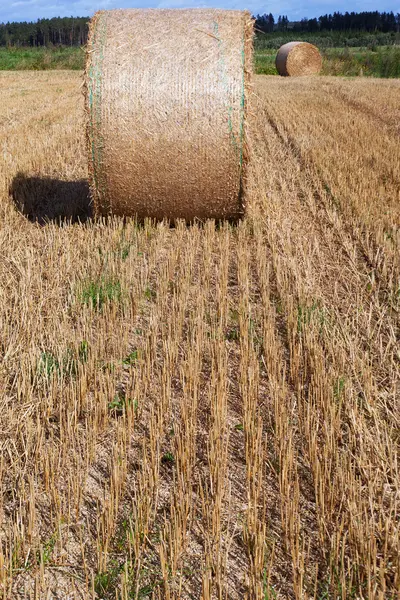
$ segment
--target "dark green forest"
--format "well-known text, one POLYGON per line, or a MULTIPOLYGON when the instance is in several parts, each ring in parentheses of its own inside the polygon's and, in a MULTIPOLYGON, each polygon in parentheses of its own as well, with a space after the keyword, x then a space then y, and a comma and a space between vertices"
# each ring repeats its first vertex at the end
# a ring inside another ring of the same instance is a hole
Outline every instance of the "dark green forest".
MULTIPOLYGON (((358 39, 361 33, 381 35, 385 36, 384 44, 390 44, 392 40, 397 40, 400 29, 400 13, 372 11, 356 13, 344 13, 336 12, 315 18, 292 22, 285 15, 279 16, 277 20, 270 14, 257 15, 255 19, 256 30, 262 39, 263 34, 277 34, 298 33, 323 34, 326 39, 331 33, 336 38, 350 38, 358 39)), ((85 44, 87 39, 89 17, 59 17, 50 19, 40 19, 35 22, 13 22, 0 24, 0 46, 17 47, 81 46, 85 44)))
POLYGON ((290 22, 287 16, 279 16, 276 22, 272 14, 257 15, 256 20, 256 29, 265 33, 271 33, 277 31, 287 31, 316 33, 319 32, 350 32, 387 33, 400 31, 400 13, 395 14, 392 12, 365 11, 359 13, 353 12, 326 14, 317 18, 307 19, 306 18, 296 22, 290 22))
POLYGON ((50 19, 39 19, 35 22, 13 22, 0 24, 0 46, 19 47, 23 46, 30 47, 59 46, 80 46, 85 44, 87 40, 89 17, 59 17, 50 19))

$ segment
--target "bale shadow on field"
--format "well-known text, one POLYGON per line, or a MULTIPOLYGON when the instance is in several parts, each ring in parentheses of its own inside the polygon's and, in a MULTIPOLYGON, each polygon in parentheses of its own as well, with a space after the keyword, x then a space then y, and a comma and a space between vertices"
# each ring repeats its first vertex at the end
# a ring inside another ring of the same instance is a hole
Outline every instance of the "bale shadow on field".
POLYGON ((17 210, 25 216, 29 221, 38 223, 42 225, 51 222, 59 224, 66 220, 70 222, 84 222, 91 218, 93 214, 92 206, 90 198, 88 181, 83 179, 72 181, 67 181, 45 176, 28 176, 20 171, 14 178, 10 186, 9 192, 17 210))

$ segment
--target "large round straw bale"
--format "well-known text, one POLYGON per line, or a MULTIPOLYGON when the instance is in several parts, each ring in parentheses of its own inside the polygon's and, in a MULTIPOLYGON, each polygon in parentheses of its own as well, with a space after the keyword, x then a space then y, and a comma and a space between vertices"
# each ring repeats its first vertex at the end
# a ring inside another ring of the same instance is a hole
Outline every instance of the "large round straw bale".
POLYGON ((129 9, 97 12, 91 21, 85 75, 85 93, 88 122, 87 131, 91 187, 96 213, 172 219, 237 218, 243 213, 243 194, 248 156, 246 141, 246 117, 252 62, 253 25, 248 12, 201 9, 183 10, 129 9))
POLYGON ((317 47, 309 43, 305 42, 294 41, 281 46, 276 57, 276 67, 280 75, 285 76, 299 76, 310 75, 319 73, 322 67, 322 57, 317 47))

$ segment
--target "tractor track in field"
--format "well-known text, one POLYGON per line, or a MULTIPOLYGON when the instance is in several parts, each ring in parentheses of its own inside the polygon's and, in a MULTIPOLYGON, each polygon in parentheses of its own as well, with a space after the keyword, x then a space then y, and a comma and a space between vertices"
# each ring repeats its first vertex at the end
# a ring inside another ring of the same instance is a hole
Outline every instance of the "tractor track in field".
MULTIPOLYGON (((274 132, 283 146, 289 148, 293 157, 298 164, 301 171, 312 176, 311 180, 307 179, 308 185, 311 181, 313 189, 312 194, 317 206, 320 210, 318 216, 324 215, 324 221, 316 221, 321 237, 326 237, 326 229, 334 231, 337 243, 345 252, 349 260, 353 261, 353 258, 344 244, 340 233, 340 229, 344 230, 353 243, 357 248, 360 259, 363 263, 366 271, 371 270, 375 268, 360 240, 354 234, 353 229, 346 225, 344 217, 340 208, 340 201, 336 199, 329 186, 322 176, 318 174, 316 166, 304 159, 300 148, 294 139, 281 123, 284 133, 284 135, 281 131, 279 126, 272 116, 268 116, 268 122, 274 132), (329 217, 329 209, 333 209, 337 217, 338 225, 334 224, 329 217), (322 188, 329 199, 329 206, 318 188, 322 188)), ((315 214, 311 211, 310 207, 305 200, 305 191, 303 188, 300 195, 302 197, 304 205, 315 222, 315 214)))
MULTIPOLYGON (((393 291, 387 283, 386 279, 382 274, 379 259, 372 260, 366 247, 363 232, 359 231, 355 232, 354 228, 348 225, 340 207, 340 200, 335 197, 328 183, 319 172, 318 166, 303 157, 301 150, 295 139, 289 132, 282 123, 278 124, 270 114, 267 118, 269 124, 283 146, 289 148, 295 161, 298 163, 300 170, 306 174, 310 174, 311 178, 307 180, 307 184, 312 183, 314 200, 321 210, 317 217, 324 216, 324 220, 317 223, 322 237, 326 238, 326 229, 334 231, 338 246, 344 250, 349 260, 353 262, 353 256, 344 242, 342 232, 343 230, 357 252, 358 259, 356 267, 361 268, 369 278, 372 272, 379 287, 379 295, 381 304, 386 306, 393 291), (330 211, 334 212, 336 220, 329 216, 330 211), (323 193, 319 189, 323 190, 323 193)), ((375 257, 382 256, 383 249, 375 241, 373 251, 375 257)), ((397 309, 393 306, 393 317, 396 322, 398 313, 397 309)), ((316 218, 309 206, 304 202, 313 218, 316 218)), ((303 198, 306 196, 303 191, 303 198)))
MULTIPOLYGON (((377 322, 381 321, 381 315, 385 313, 387 319, 374 340, 366 338, 365 347, 372 343, 378 347, 382 342, 380 336, 383 335, 393 349, 394 339, 400 339, 400 325, 396 307, 388 308, 388 302, 391 292, 380 272, 378 264, 373 264, 368 255, 361 238, 362 234, 357 235, 354 231, 345 221, 343 214, 338 208, 338 202, 331 192, 328 185, 318 173, 318 168, 303 157, 301 151, 294 138, 288 133, 282 124, 283 132, 270 114, 266 113, 266 121, 278 139, 283 148, 289 148, 294 161, 298 164, 299 172, 304 174, 304 181, 299 177, 299 190, 298 197, 309 216, 321 240, 325 240, 328 252, 337 264, 337 272, 346 267, 346 262, 342 262, 339 258, 343 252, 347 259, 353 266, 352 272, 364 273, 364 294, 366 301, 371 297, 368 289, 371 273, 374 273, 376 289, 374 293, 375 299, 372 310, 377 322), (310 182, 312 186, 311 193, 316 206, 311 206, 308 199, 310 191, 310 182), (333 239, 326 235, 328 231, 332 231, 334 235, 333 239), (336 247, 332 248, 333 240, 336 247)), ((265 131, 264 136, 270 135, 265 131)), ((384 368, 381 363, 380 369, 384 368)))
POLYGON ((323 87, 329 95, 333 95, 346 105, 365 115, 375 121, 388 128, 391 133, 400 134, 400 126, 397 120, 384 117, 378 112, 361 101, 352 98, 341 89, 329 82, 324 82, 323 87))

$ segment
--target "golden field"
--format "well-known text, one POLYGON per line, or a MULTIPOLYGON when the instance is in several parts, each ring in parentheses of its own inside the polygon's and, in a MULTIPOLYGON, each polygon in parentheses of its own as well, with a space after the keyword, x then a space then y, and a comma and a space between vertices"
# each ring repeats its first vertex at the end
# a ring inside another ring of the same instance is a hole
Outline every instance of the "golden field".
POLYGON ((74 72, 0 73, 0 599, 148 599, 399 599, 400 590, 400 488, 399 465, 400 417, 400 80, 281 79, 259 76, 255 83, 253 152, 246 218, 238 224, 199 223, 194 226, 91 220, 88 196, 81 76, 74 72))

